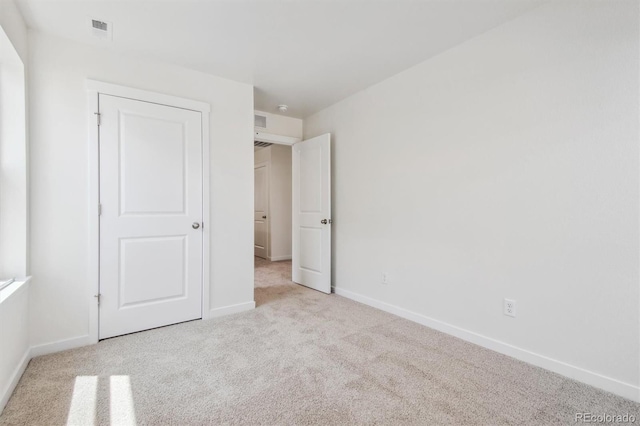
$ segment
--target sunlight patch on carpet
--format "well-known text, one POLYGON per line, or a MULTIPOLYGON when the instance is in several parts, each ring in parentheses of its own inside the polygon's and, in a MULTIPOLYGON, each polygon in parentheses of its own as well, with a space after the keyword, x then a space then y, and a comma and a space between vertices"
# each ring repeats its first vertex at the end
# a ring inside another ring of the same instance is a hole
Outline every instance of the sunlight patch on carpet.
POLYGON ((67 426, 90 426, 95 425, 96 415, 96 405, 98 376, 76 376, 72 398, 67 418, 67 426))
POLYGON ((110 413, 111 425, 126 426, 136 426, 136 418, 133 399, 133 395, 129 376, 110 376, 110 413))

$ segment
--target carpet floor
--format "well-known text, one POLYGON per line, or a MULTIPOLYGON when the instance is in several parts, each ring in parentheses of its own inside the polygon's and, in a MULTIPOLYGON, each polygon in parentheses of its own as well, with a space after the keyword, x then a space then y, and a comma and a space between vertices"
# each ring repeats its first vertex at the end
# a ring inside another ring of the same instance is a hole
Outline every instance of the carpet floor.
POLYGON ((293 284, 290 280, 290 262, 269 262, 256 258, 256 310, 212 320, 195 321, 105 340, 98 344, 32 359, 0 419, 1 425, 128 424, 155 425, 250 425, 311 424, 334 425, 367 424, 473 425, 574 424, 577 412, 635 415, 640 423, 640 405, 400 318, 335 295, 327 295, 293 284))

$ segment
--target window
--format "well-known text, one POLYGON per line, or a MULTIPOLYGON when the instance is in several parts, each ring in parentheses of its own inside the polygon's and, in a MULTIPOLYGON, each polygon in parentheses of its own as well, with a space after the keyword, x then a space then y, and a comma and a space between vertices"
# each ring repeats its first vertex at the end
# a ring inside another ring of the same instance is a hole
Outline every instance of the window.
POLYGON ((25 79, 24 64, 5 32, 0 27, 0 288, 7 285, 8 281, 14 277, 18 280, 26 275, 27 245, 27 197, 26 114, 25 79))

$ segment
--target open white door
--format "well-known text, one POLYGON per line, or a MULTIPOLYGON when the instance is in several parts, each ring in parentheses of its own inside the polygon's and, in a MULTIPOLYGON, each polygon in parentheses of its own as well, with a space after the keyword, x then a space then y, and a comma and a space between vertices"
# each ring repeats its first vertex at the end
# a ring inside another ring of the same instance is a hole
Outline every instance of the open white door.
POLYGON ((293 244, 292 273, 293 281, 319 291, 331 294, 331 175, 330 152, 330 134, 325 134, 293 145, 293 244))

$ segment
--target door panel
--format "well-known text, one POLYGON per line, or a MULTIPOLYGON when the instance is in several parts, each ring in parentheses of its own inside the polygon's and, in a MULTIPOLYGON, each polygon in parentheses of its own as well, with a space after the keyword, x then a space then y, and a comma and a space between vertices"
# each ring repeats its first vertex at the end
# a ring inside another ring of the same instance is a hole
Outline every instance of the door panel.
POLYGON ((99 100, 101 117, 100 136, 100 200, 102 211, 100 219, 100 320, 99 335, 101 339, 202 317, 202 147, 201 116, 199 112, 101 94, 99 100))
POLYGON ((268 212, 269 188, 269 170, 267 162, 255 164, 254 171, 254 255, 266 259, 269 255, 268 251, 269 243, 269 216, 268 212))
POLYGON ((330 143, 330 135, 326 134, 315 138, 297 143, 293 145, 293 246, 292 277, 295 282, 326 293, 331 293, 331 230, 332 222, 331 218, 330 143))
POLYGON ((120 285, 121 289, 118 307, 122 308, 151 303, 163 300, 185 298, 187 290, 186 257, 186 236, 175 236, 173 237, 132 238, 124 238, 120 240, 120 285), (149 282, 153 282, 153 286, 148 286, 149 282))
POLYGON ((121 185, 120 198, 121 214, 166 214, 185 213, 186 177, 186 142, 183 123, 166 121, 125 112, 120 112, 120 126, 124 130, 120 136, 120 179, 121 185))
POLYGON ((313 272, 322 273, 322 255, 321 251, 322 245, 322 229, 318 227, 300 227, 300 258, 299 267, 313 272))
POLYGON ((313 144, 299 150, 299 158, 300 166, 299 170, 300 176, 300 211, 303 213, 315 213, 322 214, 322 153, 321 151, 322 147, 318 144, 313 144))

